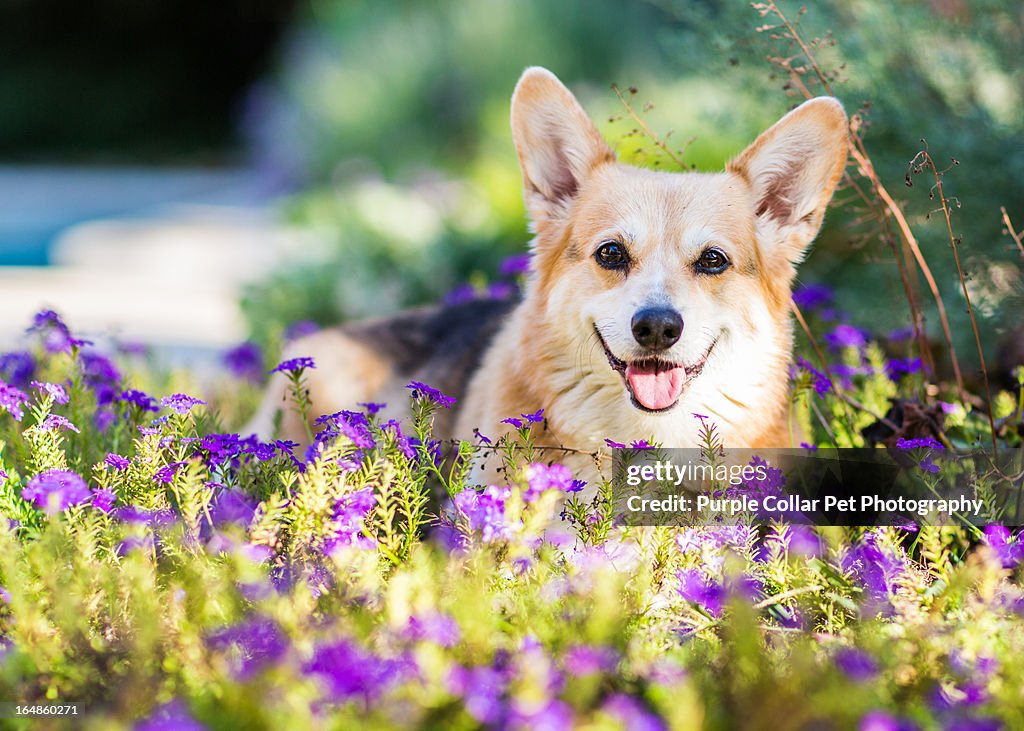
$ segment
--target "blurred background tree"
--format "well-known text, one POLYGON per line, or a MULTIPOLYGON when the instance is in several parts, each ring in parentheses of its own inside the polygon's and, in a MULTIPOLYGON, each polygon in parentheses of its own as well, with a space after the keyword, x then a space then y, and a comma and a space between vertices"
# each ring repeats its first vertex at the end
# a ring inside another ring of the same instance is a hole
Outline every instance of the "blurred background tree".
POLYGON ((295 0, 229 0, 213 3, 196 0, 93 0, 85 3, 66 0, 7 0, 0 4, 0 44, 4 59, 0 67, 0 157, 6 161, 169 162, 222 160, 232 152, 240 106, 250 84, 270 70, 275 46, 294 14, 295 0))

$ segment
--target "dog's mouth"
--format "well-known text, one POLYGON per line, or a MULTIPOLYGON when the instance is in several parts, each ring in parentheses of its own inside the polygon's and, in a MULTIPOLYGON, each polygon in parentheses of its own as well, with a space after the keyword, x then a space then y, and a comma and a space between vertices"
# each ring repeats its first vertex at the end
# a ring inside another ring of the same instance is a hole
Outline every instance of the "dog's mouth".
POLYGON ((599 330, 595 327, 595 331, 607 357, 610 366, 622 376, 633 405, 640 410, 652 413, 666 412, 675 407, 691 381, 700 375, 708 358, 718 341, 717 336, 697 361, 689 365, 676 363, 653 356, 649 356, 628 362, 613 354, 599 330))

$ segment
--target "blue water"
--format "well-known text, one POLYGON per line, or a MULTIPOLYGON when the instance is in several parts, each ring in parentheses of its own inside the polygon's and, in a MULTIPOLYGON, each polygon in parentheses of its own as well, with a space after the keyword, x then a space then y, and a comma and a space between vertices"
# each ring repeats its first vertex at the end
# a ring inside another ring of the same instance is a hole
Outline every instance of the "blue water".
POLYGON ((258 173, 252 169, 84 168, 48 166, 0 166, 0 266, 49 266, 51 248, 62 232, 79 223, 98 219, 154 216, 166 207, 181 204, 224 205, 251 205, 265 203, 272 195, 258 173))
POLYGON ((26 231, 5 235, 0 242, 0 266, 44 266, 49 264, 48 250, 50 245, 61 231, 65 228, 66 224, 61 225, 38 231, 26 231))

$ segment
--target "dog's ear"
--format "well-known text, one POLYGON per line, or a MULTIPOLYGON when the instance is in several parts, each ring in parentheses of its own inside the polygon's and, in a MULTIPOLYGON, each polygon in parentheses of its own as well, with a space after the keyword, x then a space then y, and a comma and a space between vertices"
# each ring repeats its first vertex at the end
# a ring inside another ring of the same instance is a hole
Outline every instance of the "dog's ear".
POLYGON ((799 263, 820 228, 827 205, 844 170, 847 158, 848 130, 846 114, 841 104, 833 97, 821 97, 808 100, 790 112, 761 135, 728 166, 728 170, 745 178, 753 190, 758 238, 769 256, 780 254, 790 263, 799 263))
POLYGON ((548 70, 532 66, 524 72, 515 89, 511 104, 511 126, 523 176, 525 201, 531 216, 538 225, 561 215, 575 196, 584 180, 594 168, 603 163, 614 161, 614 154, 571 92, 548 70))

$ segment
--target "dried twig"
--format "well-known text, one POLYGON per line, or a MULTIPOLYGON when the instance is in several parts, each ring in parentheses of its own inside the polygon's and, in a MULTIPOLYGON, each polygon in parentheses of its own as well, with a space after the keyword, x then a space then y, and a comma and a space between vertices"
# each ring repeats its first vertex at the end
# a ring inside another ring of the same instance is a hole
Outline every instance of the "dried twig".
POLYGON ((1007 233, 1015 243, 1021 253, 1021 256, 1024 257, 1024 243, 1022 243, 1022 237, 1024 237, 1024 230, 1019 232, 1015 231, 1014 227, 1007 212, 1005 207, 1001 205, 1000 209, 1005 228, 1005 233, 1007 233))
MULTIPOLYGON (((649 139, 666 155, 682 169, 686 169, 689 167, 682 158, 676 155, 663 139, 652 130, 635 110, 616 84, 612 84, 612 89, 626 110, 627 113, 649 139)), ((635 92, 635 88, 631 91, 635 92)))
MULTIPOLYGON (((911 160, 907 177, 908 185, 911 181, 911 174, 927 169, 932 171, 935 183, 928 197, 932 198, 937 194, 947 227, 948 234, 959 278, 962 286, 962 292, 965 299, 980 362, 986 398, 986 408, 994 450, 998 451, 997 432, 992 407, 992 399, 987 368, 976 319, 959 256, 959 245, 961 241, 954 233, 951 222, 951 210, 943 188, 942 178, 944 171, 938 169, 928 149, 927 142, 922 140, 925 147, 911 160)), ((952 159, 952 165, 959 165, 958 160, 952 159)))

